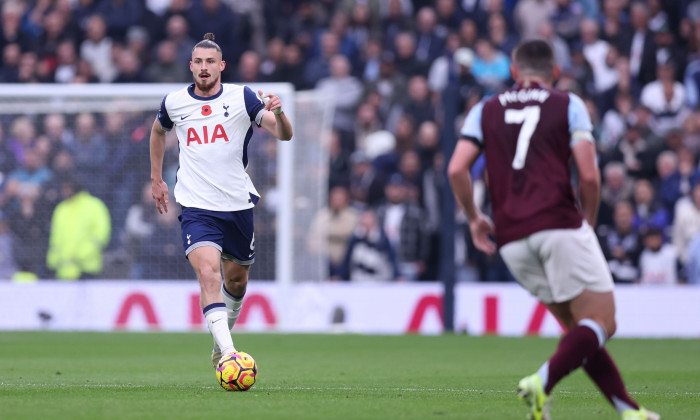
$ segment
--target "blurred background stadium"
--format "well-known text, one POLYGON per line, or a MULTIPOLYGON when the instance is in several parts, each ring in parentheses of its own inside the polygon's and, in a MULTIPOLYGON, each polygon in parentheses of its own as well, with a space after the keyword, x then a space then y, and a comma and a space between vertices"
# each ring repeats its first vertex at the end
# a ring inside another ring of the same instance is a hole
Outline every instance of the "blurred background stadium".
MULTIPOLYGON (((456 208, 443 173, 465 115, 476 102, 510 85, 509 54, 520 40, 539 36, 551 41, 563 72, 556 86, 584 97, 594 123, 603 180, 602 203, 596 231, 617 283, 622 336, 699 336, 698 311, 700 272, 700 110, 700 1, 607 0, 5 0, 0 7, 0 329, 205 329, 191 297, 198 292, 193 272, 182 254, 177 210, 160 217, 150 195, 148 135, 162 96, 191 82, 188 66, 191 49, 205 32, 214 32, 227 64, 222 80, 279 94, 296 130, 292 143, 281 143, 257 129, 251 142, 249 174, 264 198, 255 210, 257 260, 251 272, 252 284, 240 328, 389 332, 463 330, 479 334, 559 334, 559 326, 516 285, 499 257, 489 258, 472 248, 464 215, 456 208), (103 203, 94 208, 75 198, 89 195, 103 203), (304 309, 290 320, 291 307, 304 309), (92 309, 103 315, 85 319, 92 309)), ((172 192, 177 168, 177 142, 170 136, 163 173, 172 192)), ((473 170, 478 201, 486 213, 490 207, 481 161, 473 170)))

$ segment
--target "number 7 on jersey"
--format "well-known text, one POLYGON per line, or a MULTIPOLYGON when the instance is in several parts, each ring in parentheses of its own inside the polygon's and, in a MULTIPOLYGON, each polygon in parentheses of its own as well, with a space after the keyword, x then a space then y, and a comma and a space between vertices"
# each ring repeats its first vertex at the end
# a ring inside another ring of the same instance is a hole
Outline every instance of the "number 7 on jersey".
POLYGON ((513 169, 519 170, 523 168, 525 164, 526 155, 529 148, 531 138, 540 119, 540 114, 541 110, 540 106, 527 106, 520 110, 512 109, 507 109, 504 116, 506 124, 522 124, 517 140, 516 150, 512 164, 513 169))

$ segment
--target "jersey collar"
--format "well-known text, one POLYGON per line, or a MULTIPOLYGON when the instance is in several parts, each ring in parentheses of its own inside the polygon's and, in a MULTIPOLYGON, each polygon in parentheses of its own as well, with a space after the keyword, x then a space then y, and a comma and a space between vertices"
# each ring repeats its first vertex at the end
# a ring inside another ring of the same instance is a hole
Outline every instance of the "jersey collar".
POLYGON ((197 100, 204 101, 212 100, 218 98, 223 93, 224 87, 223 89, 223 84, 220 84, 221 88, 218 93, 210 97, 205 97, 199 96, 194 93, 194 87, 195 87, 194 83, 189 86, 188 85, 187 91, 189 95, 193 98, 197 100))

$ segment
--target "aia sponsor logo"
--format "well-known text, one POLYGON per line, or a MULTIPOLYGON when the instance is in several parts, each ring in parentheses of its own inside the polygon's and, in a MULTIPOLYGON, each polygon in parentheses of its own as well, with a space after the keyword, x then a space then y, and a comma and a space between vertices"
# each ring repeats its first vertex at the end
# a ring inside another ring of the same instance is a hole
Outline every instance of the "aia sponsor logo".
MULTIPOLYGON (((213 144, 217 139, 229 142, 226 132, 221 124, 217 124, 214 128, 210 135, 208 126, 198 127, 199 128, 192 127, 188 128, 187 137, 187 146, 189 147, 193 142, 200 145, 205 144, 213 144), (198 133, 198 129, 202 131, 198 133)), ((210 107, 208 112, 211 112, 210 107)))

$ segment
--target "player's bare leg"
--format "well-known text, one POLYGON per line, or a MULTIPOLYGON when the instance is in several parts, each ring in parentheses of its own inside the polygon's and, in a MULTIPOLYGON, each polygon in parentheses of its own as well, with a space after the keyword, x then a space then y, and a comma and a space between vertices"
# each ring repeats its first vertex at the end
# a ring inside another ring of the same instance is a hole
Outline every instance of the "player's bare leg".
POLYGON ((241 265, 233 261, 227 260, 223 260, 224 282, 222 286, 222 295, 228 311, 228 319, 229 329, 233 328, 240 313, 242 303, 247 287, 250 265, 241 265))
POLYGON ((548 304, 549 309, 562 323, 569 330, 562 338, 554 355, 543 365, 538 374, 541 379, 544 392, 548 395, 556 384, 570 372, 581 366, 623 418, 651 420, 658 419, 658 415, 640 408, 635 401, 631 399, 627 392, 619 372, 612 358, 603 346, 616 331, 614 297, 613 292, 600 293, 585 291, 569 302, 548 304))
POLYGON ((193 250, 187 257, 194 269, 200 284, 200 303, 210 331, 213 337, 216 347, 220 349, 220 353, 226 354, 235 350, 227 321, 227 310, 221 292, 221 254, 219 250, 210 246, 203 246, 193 250))
MULTIPOLYGON (((247 286, 250 265, 241 265, 229 260, 222 260, 222 264, 224 275, 224 281, 221 285, 221 292, 227 311, 227 318, 229 330, 233 328, 238 318, 247 286)), ((215 368, 223 354, 216 342, 212 351, 212 363, 215 368)))

